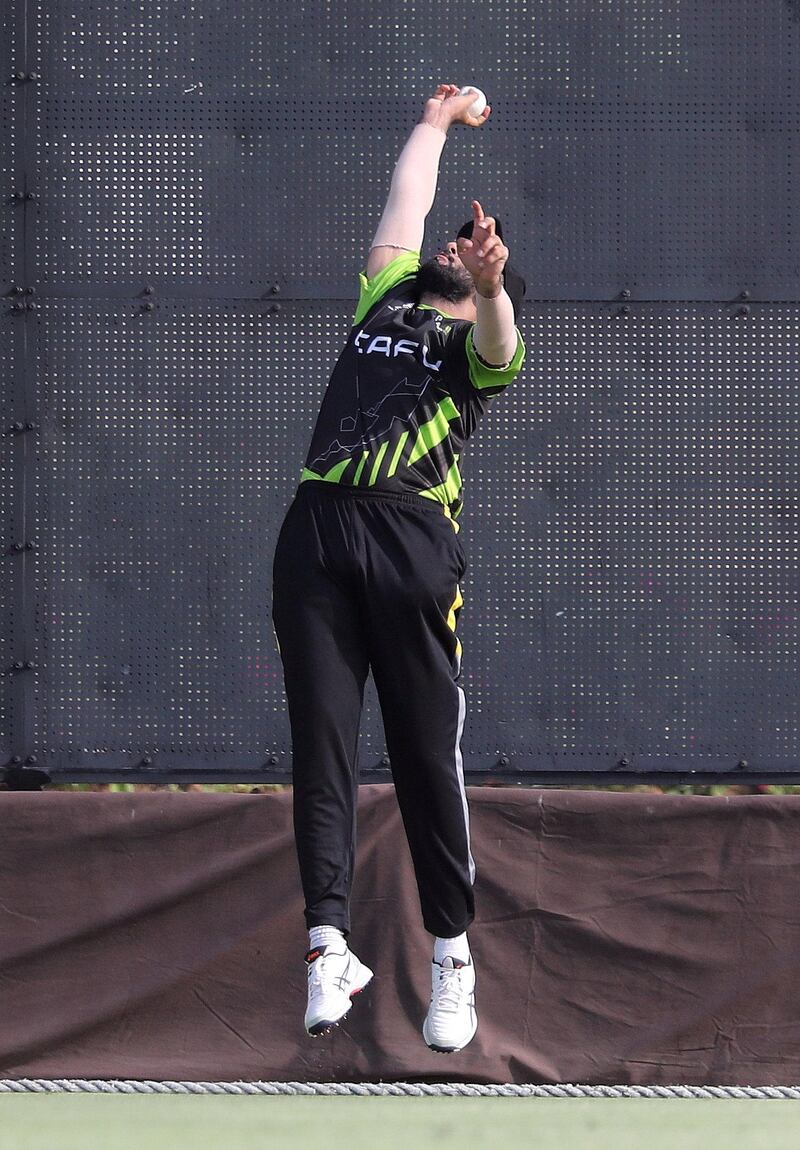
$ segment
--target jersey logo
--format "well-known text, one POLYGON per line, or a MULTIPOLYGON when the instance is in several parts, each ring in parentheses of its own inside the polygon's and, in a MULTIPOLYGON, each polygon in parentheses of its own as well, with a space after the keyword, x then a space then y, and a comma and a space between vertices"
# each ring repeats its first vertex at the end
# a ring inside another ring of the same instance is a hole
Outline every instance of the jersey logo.
POLYGON ((422 365, 429 370, 438 372, 441 368, 442 360, 431 362, 428 358, 429 349, 426 344, 404 338, 393 340, 389 335, 376 335, 370 340, 369 333, 361 329, 354 338, 355 350, 360 354, 379 354, 389 358, 393 358, 403 354, 409 354, 417 358, 421 356, 422 365))

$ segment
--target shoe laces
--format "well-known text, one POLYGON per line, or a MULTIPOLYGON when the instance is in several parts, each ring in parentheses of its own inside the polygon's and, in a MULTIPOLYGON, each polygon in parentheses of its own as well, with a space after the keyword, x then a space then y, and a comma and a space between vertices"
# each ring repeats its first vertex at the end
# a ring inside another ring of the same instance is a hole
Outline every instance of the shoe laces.
POLYGON ((308 964, 309 985, 312 993, 319 993, 330 988, 331 984, 335 982, 341 990, 342 975, 347 969, 347 952, 330 952, 324 951, 308 964), (345 960, 343 971, 336 971, 335 966, 330 960, 337 958, 345 960))
POLYGON ((467 988, 462 981, 461 972, 467 964, 447 966, 441 964, 435 990, 435 1002, 436 1008, 455 1012, 460 1009, 467 988))

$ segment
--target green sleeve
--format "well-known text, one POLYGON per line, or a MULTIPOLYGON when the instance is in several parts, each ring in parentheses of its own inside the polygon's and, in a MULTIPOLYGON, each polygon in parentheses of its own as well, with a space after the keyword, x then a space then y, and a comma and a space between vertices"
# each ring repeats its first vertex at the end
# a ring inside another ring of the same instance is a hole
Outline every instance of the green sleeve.
POLYGON ((369 280, 364 272, 359 273, 360 295, 354 319, 355 324, 360 323, 372 306, 392 288, 402 281, 414 277, 420 265, 420 252, 402 251, 375 276, 369 280))
POLYGON ((521 369, 525 356, 525 347, 521 334, 517 328, 517 345, 513 358, 507 367, 489 367, 478 359, 473 340, 474 330, 474 324, 467 333, 466 344, 466 351, 469 368, 470 381, 477 390, 484 391, 488 389, 502 389, 513 381, 521 369))

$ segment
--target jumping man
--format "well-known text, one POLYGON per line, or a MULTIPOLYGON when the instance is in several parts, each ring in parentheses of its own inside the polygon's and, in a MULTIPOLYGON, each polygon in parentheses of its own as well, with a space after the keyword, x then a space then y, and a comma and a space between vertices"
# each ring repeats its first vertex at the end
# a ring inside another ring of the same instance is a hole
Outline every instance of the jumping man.
POLYGON ((491 113, 469 116, 474 94, 459 96, 457 86, 443 83, 426 103, 394 169, 389 196, 366 262, 353 326, 325 391, 300 484, 282 526, 275 556, 273 618, 282 658, 293 745, 294 825, 309 937, 306 1029, 312 1036, 324 1033, 341 1020, 373 974, 348 948, 350 891, 354 863, 358 733, 366 676, 371 667, 381 707, 392 773, 416 875, 424 926, 433 935, 432 996, 422 1033, 429 1048, 453 1053, 471 1041, 477 1028, 475 974, 466 932, 474 916, 474 875, 460 744, 466 711, 460 677, 461 645, 456 633, 466 561, 457 530, 461 501, 460 463, 465 443, 493 398, 517 377, 525 352, 514 318, 525 284, 506 267, 508 252, 495 221, 473 200, 473 219, 431 259, 420 263, 425 221, 434 201, 440 158, 451 124, 480 128, 491 113), (503 284, 518 289, 514 304, 503 284))

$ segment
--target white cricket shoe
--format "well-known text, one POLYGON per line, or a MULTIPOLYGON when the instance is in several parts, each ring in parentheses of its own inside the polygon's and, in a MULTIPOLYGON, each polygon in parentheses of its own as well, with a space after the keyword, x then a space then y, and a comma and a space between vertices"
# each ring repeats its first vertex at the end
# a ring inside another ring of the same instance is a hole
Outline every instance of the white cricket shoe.
POLYGON ((477 1028, 477 1016, 475 1004, 475 968, 471 961, 467 964, 448 956, 440 964, 434 961, 432 965, 432 994, 431 1003, 423 1027, 423 1036, 426 1043, 432 1050, 442 1053, 456 1052, 468 1044, 475 1035, 477 1028))
POLYGON ((325 1034, 340 1022, 350 1010, 352 998, 363 990, 373 977, 373 972, 366 966, 348 949, 341 954, 326 946, 310 950, 305 959, 308 966, 308 1002, 304 1020, 307 1032, 314 1037, 325 1034))

